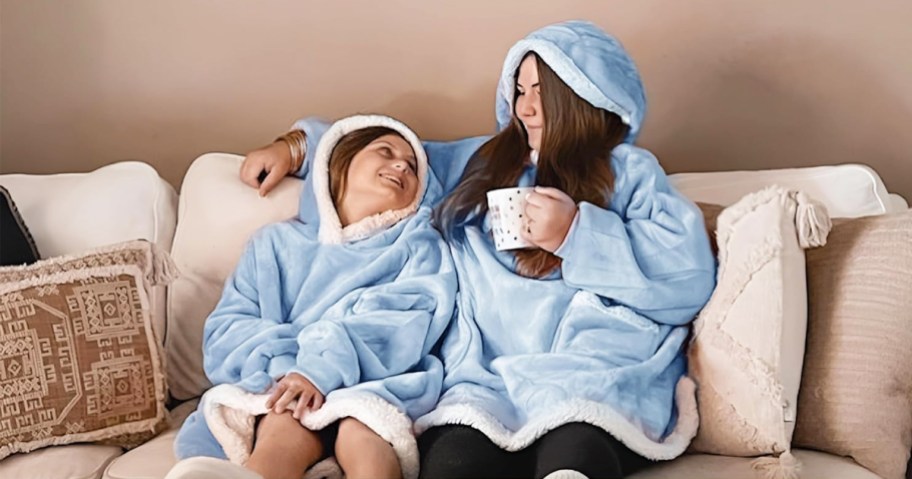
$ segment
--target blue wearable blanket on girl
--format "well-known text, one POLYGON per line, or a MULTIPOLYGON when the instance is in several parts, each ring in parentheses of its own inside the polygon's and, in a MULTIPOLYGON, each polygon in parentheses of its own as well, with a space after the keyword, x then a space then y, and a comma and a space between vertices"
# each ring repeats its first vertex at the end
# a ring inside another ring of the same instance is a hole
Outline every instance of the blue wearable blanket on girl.
MULTIPOLYGON (((440 360, 430 353, 453 317, 456 291, 455 269, 446 243, 430 223, 430 208, 422 202, 415 213, 391 225, 374 221, 363 239, 330 243, 321 240, 321 220, 326 220, 328 199, 318 200, 311 175, 303 188, 299 218, 266 226, 253 236, 226 283, 220 301, 204 325, 204 370, 215 387, 205 394, 199 409, 184 423, 174 444, 177 458, 205 455, 245 462, 253 435, 251 417, 265 413, 265 393, 283 376, 294 371, 309 379, 327 397, 323 408, 305 415, 302 424, 315 431, 343 417, 356 417, 395 446, 398 453, 416 457, 400 459, 408 477, 417 474, 417 455, 411 421, 433 408, 440 394, 443 370, 440 360), (246 442, 242 448, 227 443, 246 442)), ((417 152, 420 173, 428 171, 424 154, 417 152)))

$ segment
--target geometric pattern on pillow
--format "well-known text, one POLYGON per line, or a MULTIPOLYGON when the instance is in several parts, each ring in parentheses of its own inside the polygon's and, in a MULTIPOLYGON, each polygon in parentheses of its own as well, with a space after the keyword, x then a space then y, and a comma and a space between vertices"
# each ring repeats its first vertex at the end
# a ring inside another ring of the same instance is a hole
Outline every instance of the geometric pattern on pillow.
POLYGON ((688 352, 689 375, 698 383, 697 395, 700 418, 698 433, 691 445, 690 451, 739 456, 753 456, 784 453, 790 449, 803 357, 806 322, 807 318, 804 245, 816 244, 825 237, 829 221, 822 207, 799 193, 773 186, 747 196, 718 214, 716 233, 719 263, 716 289, 696 320, 688 352), (795 223, 814 222, 813 226, 795 223))
POLYGON ((151 438, 166 426, 165 396, 166 390, 160 347, 150 322, 149 293, 152 285, 167 282, 176 272, 167 256, 145 241, 135 241, 91 252, 83 256, 54 258, 23 267, 0 268, 0 458, 50 445, 95 441, 131 447, 151 438))
POLYGON ((794 445, 851 457, 861 465, 886 479, 901 479, 904 475, 912 446, 912 210, 902 213, 856 219, 839 223, 833 228, 826 246, 808 252, 807 270, 809 298, 809 315, 805 369, 802 380, 794 445))

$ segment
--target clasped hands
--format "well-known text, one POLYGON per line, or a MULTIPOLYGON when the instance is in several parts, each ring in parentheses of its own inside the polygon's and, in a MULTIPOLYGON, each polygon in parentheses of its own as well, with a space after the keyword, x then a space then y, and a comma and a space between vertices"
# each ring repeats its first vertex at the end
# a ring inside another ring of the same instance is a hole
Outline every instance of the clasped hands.
POLYGON ((285 412, 291 402, 297 400, 297 404, 294 409, 292 414, 294 418, 300 420, 308 409, 314 411, 323 406, 324 396, 305 376, 295 372, 290 372, 279 380, 274 391, 267 400, 266 407, 273 410, 277 415, 285 412))

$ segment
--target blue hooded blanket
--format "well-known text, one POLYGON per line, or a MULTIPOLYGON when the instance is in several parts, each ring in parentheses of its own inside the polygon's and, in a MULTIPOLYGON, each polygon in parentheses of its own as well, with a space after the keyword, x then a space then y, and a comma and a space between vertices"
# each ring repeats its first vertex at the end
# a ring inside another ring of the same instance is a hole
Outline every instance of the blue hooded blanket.
POLYGON ((355 116, 336 122, 322 138, 308 182, 302 193, 300 218, 267 226, 254 235, 225 286, 221 299, 204 326, 204 370, 215 387, 204 394, 199 409, 185 422, 174 444, 177 458, 202 455, 226 458, 244 465, 252 449, 254 416, 266 413, 266 394, 277 379, 292 371, 307 377, 326 397, 321 409, 305 414, 301 424, 316 431, 343 417, 355 417, 393 445, 406 478, 417 476, 417 451, 411 421, 433 409, 439 396, 444 371, 439 359, 429 353, 453 317, 457 280, 448 248, 429 220, 430 208, 423 204, 428 178, 427 158, 417 137, 401 123, 383 116, 355 116), (329 193, 328 160, 334 146, 346 133, 369 126, 386 126, 398 131, 413 147, 418 165, 419 191, 412 204, 401 210, 383 212, 343 228, 329 193))
MULTIPOLYGON (((499 129, 510 123, 516 70, 526 53, 534 50, 570 88, 589 103, 617 114, 630 128, 625 142, 612 151, 610 161, 615 180, 608 205, 582 204, 563 245, 555 253, 563 259, 561 270, 543 280, 525 278, 515 273, 513 253, 496 251, 487 217, 477 217, 462 226, 464 237, 450 245, 457 270, 460 292, 455 323, 446 334, 440 353, 445 367, 444 391, 437 407, 415 423, 418 431, 445 424, 462 424, 477 428, 505 450, 521 450, 548 431, 568 422, 586 422, 605 429, 643 457, 659 460, 680 456, 696 433, 698 421, 693 382, 687 378, 683 347, 688 334, 688 325, 709 298, 714 287, 715 265, 700 210, 672 187, 653 154, 632 144, 642 125, 646 107, 643 86, 634 64, 619 42, 588 22, 572 21, 544 27, 517 43, 507 54, 497 92, 496 112, 499 129)), ((487 138, 474 138, 451 143, 424 143, 433 172, 444 190, 433 195, 438 200, 455 186, 470 156, 487 138)), ((321 135, 322 122, 304 119, 296 124, 313 141, 321 135)), ((536 173, 534 165, 525 169, 518 186, 533 186, 536 173)))

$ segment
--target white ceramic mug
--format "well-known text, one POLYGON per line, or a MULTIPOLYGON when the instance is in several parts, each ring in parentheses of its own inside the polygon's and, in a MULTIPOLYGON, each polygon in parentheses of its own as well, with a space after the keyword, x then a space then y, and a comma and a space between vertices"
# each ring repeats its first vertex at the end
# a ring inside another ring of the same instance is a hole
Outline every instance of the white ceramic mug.
POLYGON ((512 187, 488 191, 487 195, 490 218, 496 249, 500 251, 529 247, 533 245, 522 238, 521 231, 525 224, 523 216, 526 196, 533 191, 535 187, 512 187))

